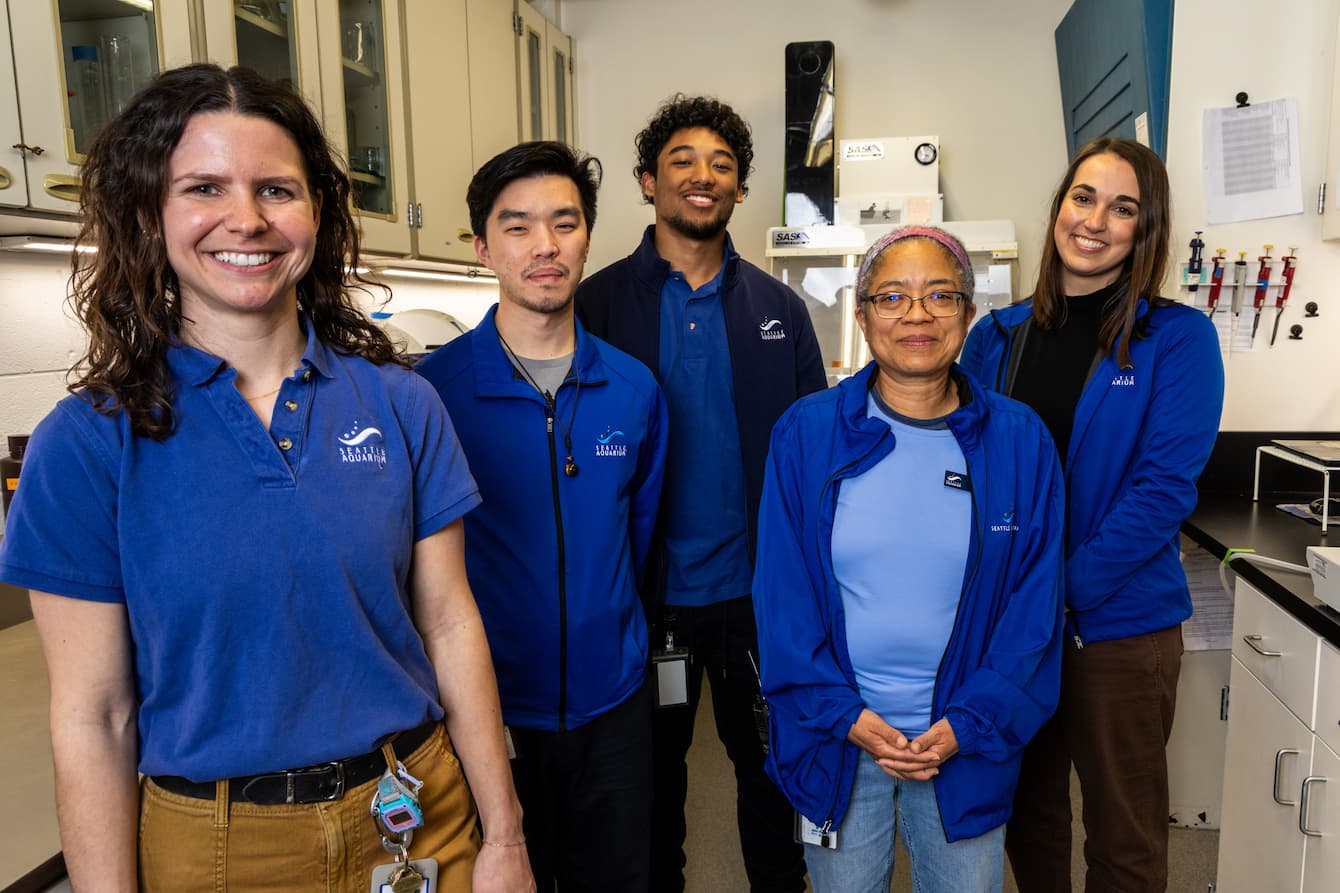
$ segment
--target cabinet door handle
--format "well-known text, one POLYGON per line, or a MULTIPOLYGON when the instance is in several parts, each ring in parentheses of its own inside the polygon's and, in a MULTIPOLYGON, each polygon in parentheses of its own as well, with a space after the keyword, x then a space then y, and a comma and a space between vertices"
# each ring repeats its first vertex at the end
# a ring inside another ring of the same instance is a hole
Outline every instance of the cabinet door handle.
POLYGON ((43 182, 44 190, 54 197, 67 201, 78 203, 80 199, 80 180, 76 176, 56 174, 49 174, 44 177, 43 182))
POLYGON ((30 146, 22 142, 13 145, 11 148, 19 150, 22 153, 30 153, 34 156, 41 156, 45 151, 43 147, 37 146, 30 146))
POLYGON ((1274 774, 1272 788, 1272 797, 1277 804, 1285 806, 1291 806, 1296 805, 1294 801, 1286 801, 1280 798, 1279 790, 1282 758, 1287 755, 1299 755, 1300 751, 1296 749, 1288 748, 1277 750, 1274 762, 1274 774))
POLYGON ((8 189, 12 184, 12 179, 9 170, 3 167, 0 167, 0 189, 8 189))
POLYGON ((1309 809, 1310 786, 1314 783, 1324 783, 1328 780, 1324 777, 1310 776, 1303 780, 1300 795, 1300 803, 1298 824, 1300 832, 1309 837, 1323 837, 1322 832, 1307 828, 1307 820, 1309 809))
POLYGON ((1244 642, 1260 655, 1266 657, 1280 657, 1284 653, 1276 651, 1267 651, 1260 647, 1257 643, 1262 641, 1262 635, 1243 635, 1244 642))

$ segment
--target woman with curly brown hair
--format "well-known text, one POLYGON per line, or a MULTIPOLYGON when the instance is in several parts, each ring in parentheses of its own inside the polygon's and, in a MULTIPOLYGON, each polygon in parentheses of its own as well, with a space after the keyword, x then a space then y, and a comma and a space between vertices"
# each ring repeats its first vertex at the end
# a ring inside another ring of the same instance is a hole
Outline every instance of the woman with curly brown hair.
POLYGON ((345 270, 359 259, 347 180, 311 111, 295 93, 246 70, 196 65, 163 73, 96 136, 82 173, 83 222, 72 302, 90 337, 71 392, 36 430, 0 552, 0 578, 29 589, 52 683, 51 727, 62 843, 76 889, 320 889, 365 891, 391 850, 449 889, 532 890, 484 632, 464 574, 461 516, 480 500, 444 409, 428 385, 404 367, 391 344, 355 307, 345 270), (482 853, 471 791, 483 822, 482 853))

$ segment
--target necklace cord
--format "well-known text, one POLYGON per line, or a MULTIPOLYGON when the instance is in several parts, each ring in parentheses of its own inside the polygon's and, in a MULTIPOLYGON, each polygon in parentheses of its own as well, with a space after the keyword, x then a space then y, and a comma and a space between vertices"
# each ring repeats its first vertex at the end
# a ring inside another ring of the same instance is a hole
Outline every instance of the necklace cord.
POLYGON ((582 383, 580 377, 575 374, 575 360, 576 348, 574 343, 574 352, 573 377, 576 383, 576 389, 568 422, 564 423, 557 413, 557 397, 540 388, 538 384, 505 339, 500 331, 497 331, 499 342, 509 357, 515 369, 520 371, 524 379, 542 395, 549 407, 552 417, 558 421, 563 430, 566 453, 565 462, 565 473, 570 477, 575 476, 579 469, 572 456, 571 430, 574 423, 582 383))
POLYGON ((254 401, 277 394, 282 387, 282 383, 280 386, 270 391, 248 397, 244 395, 244 399, 249 402, 254 401))

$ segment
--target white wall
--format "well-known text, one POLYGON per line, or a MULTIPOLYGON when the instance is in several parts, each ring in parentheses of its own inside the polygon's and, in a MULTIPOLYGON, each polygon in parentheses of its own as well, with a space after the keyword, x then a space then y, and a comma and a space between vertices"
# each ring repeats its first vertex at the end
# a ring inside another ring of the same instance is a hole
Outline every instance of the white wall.
MULTIPOLYGON (((1340 303, 1329 299, 1340 287, 1340 242, 1320 242, 1320 218, 1316 213, 1317 187, 1323 177, 1329 133, 1340 127, 1340 122, 1329 123, 1338 0, 1281 0, 1267 6, 1256 0, 1177 0, 1175 6, 1168 162, 1173 198, 1176 261, 1185 261, 1193 230, 1205 229, 1206 257, 1217 247, 1227 247, 1230 260, 1242 249, 1253 263, 1266 242, 1276 246, 1275 257, 1290 246, 1298 247, 1299 266, 1275 347, 1257 352, 1231 355, 1226 363, 1227 397, 1222 430, 1340 430, 1340 381, 1337 349, 1340 345, 1340 303), (1300 215, 1205 228, 1201 180, 1201 118, 1204 107, 1230 107, 1238 91, 1247 91, 1252 103, 1294 97, 1298 103, 1305 212, 1300 215), (1303 319, 1303 305, 1310 300, 1320 304, 1320 319, 1303 319), (1288 341, 1288 327, 1295 322, 1304 324, 1303 341, 1288 341)), ((1332 172, 1329 189, 1333 197, 1340 188, 1340 172, 1332 172)), ((1274 322, 1274 309, 1268 307, 1261 321, 1262 329, 1274 322)))
POLYGON ((67 256, 14 255, 0 258, 0 427, 0 436, 29 433, 65 393, 65 373, 82 351, 83 339, 80 328, 67 313, 65 298, 70 266, 67 256))
POLYGON ((677 91, 714 95, 733 105, 753 126, 756 156, 748 200, 736 210, 731 230, 741 255, 763 266, 765 229, 782 223, 784 88, 784 48, 789 41, 832 40, 836 48, 837 137, 848 138, 933 134, 941 137, 941 183, 947 219, 1013 219, 1017 226, 1023 282, 1032 283, 1049 197, 1066 164, 1053 32, 1072 0, 953 0, 780 0, 745 2, 714 0, 563 0, 561 25, 574 38, 579 135, 582 147, 602 159, 606 173, 588 273, 628 253, 652 216, 633 179, 633 138, 661 101, 677 91))

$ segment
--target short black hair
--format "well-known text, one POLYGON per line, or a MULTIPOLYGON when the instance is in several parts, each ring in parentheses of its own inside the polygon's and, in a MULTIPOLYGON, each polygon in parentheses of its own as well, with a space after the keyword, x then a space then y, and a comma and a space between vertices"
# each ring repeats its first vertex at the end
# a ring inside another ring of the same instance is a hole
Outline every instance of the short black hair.
MULTIPOLYGON (((638 161, 633 173, 639 181, 645 172, 656 176, 658 156, 675 132, 688 128, 701 127, 711 130, 725 141, 736 158, 738 165, 738 184, 742 193, 747 193, 746 181, 752 167, 753 151, 750 126, 731 106, 714 98, 701 96, 691 97, 678 93, 663 102, 646 126, 634 139, 638 161)), ((644 194, 644 201, 651 204, 652 198, 644 194)))
POLYGON ((588 234, 593 230, 597 211, 597 192, 603 176, 603 167, 596 157, 582 154, 560 141, 531 141, 518 144, 500 153, 481 166, 470 182, 466 198, 472 228, 476 236, 483 239, 487 220, 500 193, 515 180, 548 175, 567 177, 576 185, 581 199, 583 215, 588 234))

